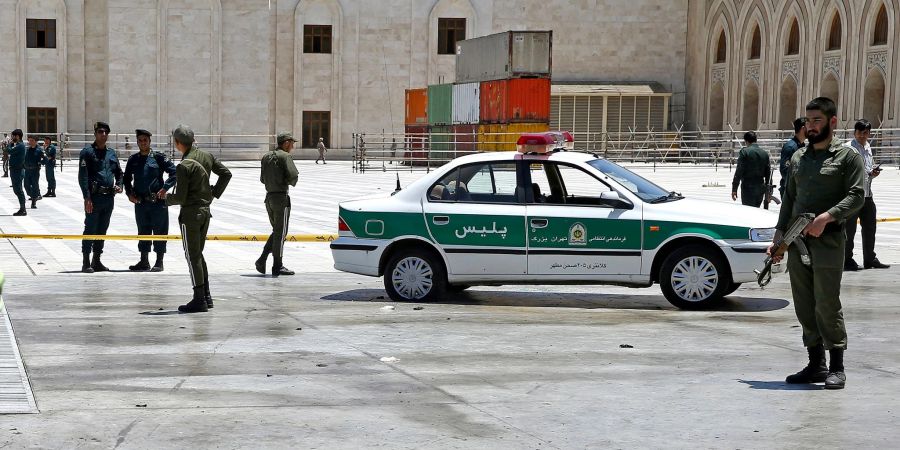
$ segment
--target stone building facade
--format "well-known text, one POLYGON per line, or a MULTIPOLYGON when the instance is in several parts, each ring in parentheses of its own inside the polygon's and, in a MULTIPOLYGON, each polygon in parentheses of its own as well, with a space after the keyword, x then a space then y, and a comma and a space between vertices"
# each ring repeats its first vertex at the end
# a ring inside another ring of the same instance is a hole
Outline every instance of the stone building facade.
POLYGON ((635 82, 656 81, 674 92, 685 92, 685 76, 688 0, 632 0, 624 11, 619 0, 281 0, 0 0, 0 125, 0 129, 25 128, 37 109, 55 110, 57 131, 86 132, 95 120, 107 120, 115 130, 126 132, 138 127, 163 132, 180 123, 190 124, 199 134, 271 134, 281 129, 302 133, 305 112, 321 112, 328 121, 326 138, 332 148, 350 145, 352 132, 403 132, 405 89, 454 80, 455 55, 438 54, 440 18, 464 18, 466 38, 508 30, 554 30, 553 67, 555 80, 635 82), (304 47, 305 25, 331 26, 330 52, 308 52, 304 47), (27 43, 36 19, 55 21, 55 48, 35 48, 27 43))
POLYGON ((900 40, 900 0, 710 0, 691 3, 688 45, 688 116, 702 129, 788 129, 793 119, 803 114, 805 103, 817 96, 827 96, 837 101, 841 127, 851 127, 857 118, 867 118, 876 126, 900 128, 900 54, 896 51, 900 40))

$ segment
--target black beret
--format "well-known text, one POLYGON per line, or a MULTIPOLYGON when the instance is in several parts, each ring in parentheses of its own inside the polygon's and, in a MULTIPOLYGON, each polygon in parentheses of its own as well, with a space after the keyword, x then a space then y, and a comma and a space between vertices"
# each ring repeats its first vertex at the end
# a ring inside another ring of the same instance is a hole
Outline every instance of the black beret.
POLYGON ((100 121, 99 121, 94 124, 94 132, 96 133, 98 130, 103 129, 108 133, 111 131, 110 127, 107 123, 100 121))
POLYGON ((141 137, 139 136, 143 136, 152 137, 152 135, 149 131, 142 129, 136 129, 135 132, 136 136, 141 137))

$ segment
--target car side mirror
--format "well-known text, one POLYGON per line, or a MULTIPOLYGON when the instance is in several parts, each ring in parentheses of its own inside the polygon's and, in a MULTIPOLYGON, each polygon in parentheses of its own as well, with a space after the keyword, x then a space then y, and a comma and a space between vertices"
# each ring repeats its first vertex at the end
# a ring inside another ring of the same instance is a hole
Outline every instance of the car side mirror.
POLYGON ((600 198, 604 204, 609 205, 615 208, 620 209, 631 209, 634 205, 627 199, 621 197, 619 193, 611 190, 612 191, 606 191, 601 193, 600 198))

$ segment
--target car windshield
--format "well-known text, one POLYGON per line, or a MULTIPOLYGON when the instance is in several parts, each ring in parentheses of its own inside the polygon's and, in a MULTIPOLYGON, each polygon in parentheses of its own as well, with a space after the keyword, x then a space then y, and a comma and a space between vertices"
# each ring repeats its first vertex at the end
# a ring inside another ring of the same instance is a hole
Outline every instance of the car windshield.
POLYGON ((673 200, 684 198, 679 194, 665 189, 626 169, 614 163, 604 159, 595 159, 587 163, 618 183, 646 202, 656 203, 673 200))

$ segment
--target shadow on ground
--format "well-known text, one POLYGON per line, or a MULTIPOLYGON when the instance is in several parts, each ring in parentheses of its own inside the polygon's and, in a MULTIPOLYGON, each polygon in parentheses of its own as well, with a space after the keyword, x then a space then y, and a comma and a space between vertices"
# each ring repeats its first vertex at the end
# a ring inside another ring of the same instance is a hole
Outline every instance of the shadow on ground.
POLYGON ((783 381, 770 381, 748 380, 740 380, 739 378, 738 382, 748 385, 748 388, 760 390, 824 390, 824 385, 810 384, 789 384, 783 381))

